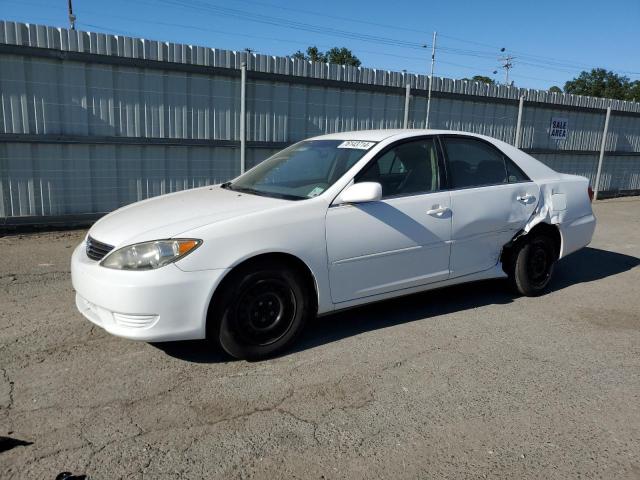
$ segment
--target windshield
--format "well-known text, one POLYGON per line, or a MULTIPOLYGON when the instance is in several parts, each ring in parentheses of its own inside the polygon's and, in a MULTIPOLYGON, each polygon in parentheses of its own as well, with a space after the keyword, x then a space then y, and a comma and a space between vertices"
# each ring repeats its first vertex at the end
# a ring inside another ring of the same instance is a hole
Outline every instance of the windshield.
POLYGON ((321 194, 334 183, 366 153, 376 142, 332 140, 310 140, 295 144, 269 158, 231 183, 223 184, 223 188, 254 194, 297 200, 311 198, 321 194))

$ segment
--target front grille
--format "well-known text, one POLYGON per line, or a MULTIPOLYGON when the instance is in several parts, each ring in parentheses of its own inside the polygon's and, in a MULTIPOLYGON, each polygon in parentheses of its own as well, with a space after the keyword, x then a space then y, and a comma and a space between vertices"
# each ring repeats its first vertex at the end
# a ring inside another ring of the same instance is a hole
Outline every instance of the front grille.
POLYGON ((114 247, 112 246, 98 241, 89 236, 88 236, 86 244, 86 252, 88 257, 94 260, 99 261, 103 259, 114 247))

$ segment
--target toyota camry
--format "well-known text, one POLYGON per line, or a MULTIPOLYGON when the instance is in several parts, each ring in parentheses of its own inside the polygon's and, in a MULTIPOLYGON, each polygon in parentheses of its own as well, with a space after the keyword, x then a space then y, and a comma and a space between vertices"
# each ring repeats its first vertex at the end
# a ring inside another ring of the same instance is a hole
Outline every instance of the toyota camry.
POLYGON ((483 279, 506 278, 516 292, 529 296, 541 295, 548 288, 555 262, 590 243, 595 226, 587 178, 558 173, 513 146, 489 137, 461 132, 425 130, 377 130, 329 134, 295 143, 231 181, 221 184, 177 192, 128 205, 99 219, 73 254, 71 265, 77 308, 87 319, 114 335, 145 341, 162 341, 209 338, 235 358, 259 359, 278 353, 294 342, 309 319, 338 310, 408 294, 483 279))

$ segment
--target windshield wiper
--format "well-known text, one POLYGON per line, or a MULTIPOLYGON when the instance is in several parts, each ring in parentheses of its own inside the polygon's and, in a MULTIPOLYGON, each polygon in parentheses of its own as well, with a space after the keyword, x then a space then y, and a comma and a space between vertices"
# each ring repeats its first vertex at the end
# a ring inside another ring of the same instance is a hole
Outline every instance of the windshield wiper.
POLYGON ((220 186, 221 188, 226 189, 233 190, 232 186, 231 188, 232 182, 230 181, 223 183, 220 186))
POLYGON ((226 187, 238 192, 274 198, 284 199, 291 200, 301 200, 307 198, 300 196, 274 192, 264 191, 246 187, 236 187, 234 188, 226 187))
POLYGON ((295 195, 282 193, 272 192, 263 192, 266 196, 270 196, 276 198, 291 200, 303 200, 308 198, 306 197, 295 195))
POLYGON ((270 196, 265 192, 263 192, 252 188, 244 187, 235 187, 237 188, 233 188, 233 190, 238 192, 252 194, 260 196, 270 196))

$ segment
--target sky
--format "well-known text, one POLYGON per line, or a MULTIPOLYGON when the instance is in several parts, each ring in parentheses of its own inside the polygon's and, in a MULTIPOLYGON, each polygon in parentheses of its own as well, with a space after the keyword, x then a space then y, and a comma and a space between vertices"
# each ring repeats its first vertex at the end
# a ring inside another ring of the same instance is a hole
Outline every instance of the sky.
MULTIPOLYGON (((319 2, 275 0, 72 0, 78 29, 111 33, 232 50, 251 49, 256 52, 271 55, 288 55, 314 44, 322 51, 335 46, 348 48, 368 67, 425 74, 429 72, 433 31, 437 31, 435 75, 458 79, 482 74, 501 82, 505 82, 505 70, 500 67, 501 48, 514 58, 509 78, 519 87, 546 89, 553 85, 562 86, 582 71, 597 67, 606 68, 634 80, 640 80, 640 0, 610 0, 606 2, 590 0, 483 1, 373 0, 323 0, 319 2)), ((0 19, 68 27, 67 0, 0 0, 0 19)))

